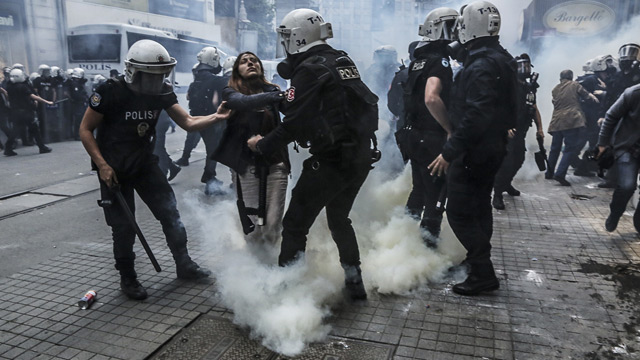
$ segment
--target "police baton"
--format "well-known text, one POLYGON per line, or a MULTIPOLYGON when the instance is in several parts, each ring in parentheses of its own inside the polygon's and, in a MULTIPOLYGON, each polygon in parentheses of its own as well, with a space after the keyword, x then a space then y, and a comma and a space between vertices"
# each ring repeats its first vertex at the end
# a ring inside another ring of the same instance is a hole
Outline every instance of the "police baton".
MULTIPOLYGON (((120 185, 114 184, 110 189, 115 195, 121 207, 130 223, 134 228, 137 235, 154 268, 157 272, 161 272, 161 269, 140 228, 137 223, 133 214, 120 190, 120 185)), ((112 204, 107 203, 103 200, 97 203, 102 207, 107 206, 112 204)))

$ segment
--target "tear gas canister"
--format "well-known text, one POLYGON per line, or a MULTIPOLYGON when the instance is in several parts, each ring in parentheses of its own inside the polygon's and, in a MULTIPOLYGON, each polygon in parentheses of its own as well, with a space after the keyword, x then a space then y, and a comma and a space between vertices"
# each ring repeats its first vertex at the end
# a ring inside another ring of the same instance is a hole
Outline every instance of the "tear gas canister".
POLYGON ((97 295, 96 291, 92 290, 89 290, 80 300, 77 305, 82 309, 86 309, 91 306, 92 303, 94 302, 97 295))

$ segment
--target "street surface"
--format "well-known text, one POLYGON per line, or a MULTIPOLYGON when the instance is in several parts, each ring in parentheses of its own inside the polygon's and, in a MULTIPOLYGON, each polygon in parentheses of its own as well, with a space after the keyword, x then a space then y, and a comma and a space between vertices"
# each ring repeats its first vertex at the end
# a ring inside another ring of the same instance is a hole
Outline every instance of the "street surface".
MULTIPOLYGON (((336 304, 325 322, 331 326, 330 337, 323 342, 314 344, 298 359, 321 359, 331 355, 341 359, 640 359, 640 308, 639 239, 633 227, 630 212, 624 215, 616 232, 607 233, 603 227, 612 190, 597 189, 597 178, 568 177, 573 187, 561 187, 538 174, 530 180, 520 180, 514 184, 524 193, 519 198, 505 195, 506 211, 494 211, 493 259, 502 285, 498 292, 475 297, 462 297, 451 293, 451 278, 402 295, 381 295, 370 289, 367 304, 336 304)), ((221 303, 214 281, 194 284, 175 279, 173 262, 156 221, 144 206, 137 204, 137 217, 164 271, 157 275, 139 247, 137 269, 151 296, 143 302, 128 301, 119 291, 118 277, 113 265, 110 234, 98 205, 98 182, 80 142, 52 143, 53 153, 38 155, 37 147, 17 148, 18 157, 0 157, 0 296, 0 359, 286 359, 249 338, 248 329, 232 325, 233 313, 221 303), (75 303, 90 288, 98 289, 98 300, 89 310, 80 310, 75 303)), ((199 181, 203 165, 204 147, 201 142, 192 156, 192 165, 184 168, 172 183, 180 206, 185 193, 202 187, 199 181)), ((191 253, 198 262, 209 256, 191 219, 184 219, 189 232, 191 253)), ((174 160, 180 156, 185 134, 182 130, 167 135, 167 149, 174 160)), ((220 178, 228 185, 229 175, 225 167, 219 167, 220 178)))

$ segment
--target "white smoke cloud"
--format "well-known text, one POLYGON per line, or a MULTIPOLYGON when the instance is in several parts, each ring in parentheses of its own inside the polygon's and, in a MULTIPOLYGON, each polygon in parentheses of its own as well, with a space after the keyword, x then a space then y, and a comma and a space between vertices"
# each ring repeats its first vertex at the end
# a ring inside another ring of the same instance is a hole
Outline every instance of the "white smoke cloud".
MULTIPOLYGON (((344 277, 336 247, 328 229, 324 212, 320 214, 310 231, 305 259, 283 269, 277 266, 278 248, 267 248, 247 245, 242 233, 234 200, 210 201, 202 198, 196 189, 187 193, 181 203, 185 208, 184 215, 199 225, 207 249, 214 257, 205 261, 205 265, 210 266, 214 273, 217 289, 224 306, 233 311, 235 324, 250 328, 252 337, 259 339, 268 348, 288 356, 293 356, 302 352, 307 344, 325 339, 331 329, 326 322, 331 307, 339 305, 343 300, 342 292, 344 277)), ((360 248, 364 282, 370 296, 375 292, 387 294, 405 294, 415 290, 428 288, 428 282, 440 282, 449 267, 464 258, 464 250, 443 221, 443 239, 437 251, 427 249, 421 240, 418 223, 404 213, 404 207, 411 185, 411 174, 409 166, 400 173, 390 174, 389 168, 398 168, 393 156, 385 157, 393 152, 394 142, 386 142, 383 159, 370 174, 359 194, 351 213, 360 248)), ((294 178, 299 176, 301 162, 308 154, 291 152, 294 178)), ((290 182, 291 189, 297 178, 290 182)))

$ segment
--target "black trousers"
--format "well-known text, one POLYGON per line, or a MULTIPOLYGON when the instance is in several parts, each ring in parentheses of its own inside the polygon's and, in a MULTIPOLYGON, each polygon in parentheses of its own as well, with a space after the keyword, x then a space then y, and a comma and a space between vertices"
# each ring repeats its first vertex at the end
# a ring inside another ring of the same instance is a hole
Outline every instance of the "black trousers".
POLYGON ((6 147, 9 149, 13 149, 15 144, 16 129, 25 128, 27 129, 28 133, 34 140, 39 148, 41 149, 45 147, 40 131, 38 122, 34 115, 34 111, 29 109, 16 109, 11 112, 11 114, 13 125, 13 137, 8 140, 6 147))
POLYGON ((507 153, 498 172, 495 177, 494 190, 496 194, 502 194, 511 184, 515 176, 524 163, 526 151, 526 146, 525 141, 528 128, 523 129, 518 129, 514 137, 508 140, 507 147, 507 153))
MULTIPOLYGON (((160 221, 168 245, 175 259, 187 253, 187 237, 186 230, 180 218, 174 193, 166 178, 162 173, 156 163, 151 162, 146 164, 139 172, 135 178, 124 180, 119 179, 122 195, 135 215, 134 189, 149 208, 156 219, 160 221)), ((108 188, 104 182, 100 181, 102 200, 111 200, 112 205, 104 208, 106 223, 112 228, 113 247, 115 266, 122 275, 135 277, 134 263, 135 255, 133 248, 136 234, 134 228, 127 218, 113 192, 108 188)))
POLYGON ((87 107, 86 103, 80 102, 70 102, 71 110, 70 114, 71 118, 70 124, 71 126, 69 130, 69 137, 79 141, 79 127, 87 107))
POLYGON ((219 145, 226 126, 226 122, 222 122, 211 125, 199 132, 205 144, 206 154, 205 165, 203 174, 200 182, 207 183, 213 179, 217 174, 216 172, 217 162, 211 159, 211 155, 215 152, 219 145))
MULTIPOLYGON (((12 123, 9 122, 9 118, 8 114, 1 114, 0 115, 0 131, 1 131, 5 134, 7 138, 6 143, 7 145, 16 143, 15 142, 15 137, 12 123)), ((13 149, 7 146, 8 151, 6 152, 11 152, 9 151, 13 149)), ((9 112, 8 109, 4 108, 6 109, 2 109, 2 111, 7 111, 7 113, 9 112)))
POLYGON ((443 145, 446 141, 446 133, 440 132, 419 132, 413 129, 409 137, 410 144, 409 149, 412 172, 412 189, 406 205, 408 213, 415 218, 421 219, 420 226, 436 237, 440 234, 442 218, 442 213, 436 209, 436 204, 445 181, 443 179, 430 175, 430 170, 426 167, 441 153, 443 145))
POLYGON ((370 170, 370 165, 361 165, 345 166, 340 163, 320 160, 312 156, 303 162, 303 169, 300 177, 292 192, 290 203, 283 220, 283 236, 279 261, 279 266, 285 266, 293 261, 298 254, 305 251, 308 232, 322 209, 326 207, 326 214, 332 237, 338 248, 341 264, 360 266, 360 256, 356 236, 349 217, 350 212, 356 197, 370 170))
POLYGON ((466 261, 471 267, 471 274, 481 277, 494 277, 495 273, 491 259, 491 239, 493 231, 493 222, 491 200, 491 192, 496 174, 503 160, 504 152, 488 153, 484 161, 472 165, 466 164, 461 157, 453 161, 449 168, 447 176, 447 193, 448 197, 447 210, 447 218, 452 230, 467 251, 466 261))

